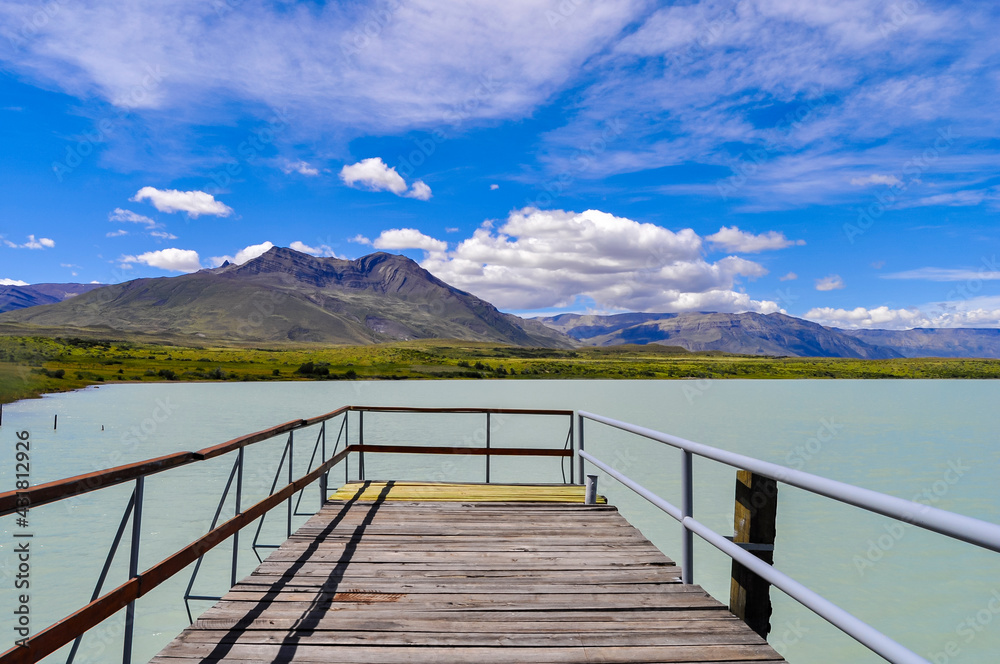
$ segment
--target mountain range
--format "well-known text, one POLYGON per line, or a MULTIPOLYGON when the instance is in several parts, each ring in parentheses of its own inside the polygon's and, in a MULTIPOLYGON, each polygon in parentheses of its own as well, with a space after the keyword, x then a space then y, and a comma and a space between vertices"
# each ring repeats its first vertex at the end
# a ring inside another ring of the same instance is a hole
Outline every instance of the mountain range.
POLYGON ((10 285, 0 285, 0 313, 17 309, 59 302, 100 287, 103 285, 101 284, 51 283, 18 286, 10 285))
POLYGON ((316 257, 277 246, 241 265, 229 264, 181 276, 142 279, 111 285, 51 284, 0 287, 0 327, 7 333, 33 334, 145 335, 178 342, 369 344, 397 340, 438 338, 557 348, 649 343, 676 346, 692 351, 712 351, 756 355, 882 359, 906 357, 1000 357, 1000 329, 840 330, 779 313, 627 313, 612 315, 563 314, 529 320, 501 312, 490 303, 439 280, 407 257, 379 252, 354 260, 316 257))
POLYGON ((0 314, 0 322, 27 329, 87 330, 165 336, 177 341, 182 339, 258 343, 285 342, 341 344, 367 344, 395 340, 438 338, 494 342, 528 346, 571 347, 574 341, 538 322, 503 313, 487 302, 442 282, 407 257, 379 252, 353 261, 318 257, 277 247, 241 265, 229 264, 181 276, 133 280, 96 289, 58 303, 19 309, 0 314))

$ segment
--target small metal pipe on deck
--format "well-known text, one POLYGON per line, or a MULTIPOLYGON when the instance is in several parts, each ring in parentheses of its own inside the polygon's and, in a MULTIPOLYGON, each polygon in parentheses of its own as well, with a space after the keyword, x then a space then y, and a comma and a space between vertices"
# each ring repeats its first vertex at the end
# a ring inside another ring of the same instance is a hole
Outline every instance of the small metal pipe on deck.
POLYGON ((598 475, 587 475, 586 479, 585 500, 585 504, 592 505, 597 503, 597 491, 598 475))

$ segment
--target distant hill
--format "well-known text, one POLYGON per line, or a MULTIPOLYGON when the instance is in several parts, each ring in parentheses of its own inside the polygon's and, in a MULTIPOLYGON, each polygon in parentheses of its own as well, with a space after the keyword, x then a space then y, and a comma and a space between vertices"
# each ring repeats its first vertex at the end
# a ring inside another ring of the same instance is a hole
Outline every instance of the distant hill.
POLYGON ((906 357, 943 357, 956 358, 961 357, 1000 358, 1000 329, 986 328, 917 328, 909 330, 841 330, 846 334, 871 344, 891 349, 906 357))
POLYGON ((897 351, 872 344, 843 332, 801 319, 777 313, 764 315, 755 313, 728 314, 722 313, 685 313, 681 314, 624 314, 605 316, 567 314, 537 319, 587 345, 647 344, 652 343, 679 346, 691 351, 721 351, 740 354, 812 357, 841 357, 867 359, 885 359, 902 357, 897 351))
POLYGON ((117 332, 224 341, 365 344, 394 340, 437 338, 554 347, 573 347, 575 341, 539 323, 499 312, 492 304, 442 282, 405 256, 377 253, 351 261, 332 258, 318 258, 286 248, 275 248, 241 265, 230 265, 180 276, 137 280, 106 286, 59 303, 16 310, 0 314, 0 322, 34 326, 39 328, 96 329, 117 332))
POLYGON ((0 313, 8 311, 59 302, 86 292, 99 288, 101 284, 46 283, 21 286, 0 286, 0 313))

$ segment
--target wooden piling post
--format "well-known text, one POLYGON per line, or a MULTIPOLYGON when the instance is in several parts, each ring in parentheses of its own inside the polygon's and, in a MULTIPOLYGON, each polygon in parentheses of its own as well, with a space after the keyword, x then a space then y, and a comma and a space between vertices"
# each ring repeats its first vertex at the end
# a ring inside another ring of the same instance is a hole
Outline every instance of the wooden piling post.
MULTIPOLYGON (((734 520, 734 543, 739 544, 768 564, 773 564, 773 551, 776 529, 777 485, 775 480, 740 469, 737 474, 734 520)), ((730 601, 730 611, 740 618, 765 640, 771 628, 770 621, 772 610, 769 593, 770 584, 737 562, 733 560, 730 601)))

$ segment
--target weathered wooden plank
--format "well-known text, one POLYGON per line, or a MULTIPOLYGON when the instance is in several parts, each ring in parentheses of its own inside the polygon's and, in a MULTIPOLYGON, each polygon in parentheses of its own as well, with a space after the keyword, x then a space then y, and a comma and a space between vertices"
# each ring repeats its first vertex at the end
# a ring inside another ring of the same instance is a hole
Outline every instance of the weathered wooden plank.
MULTIPOLYGON (((612 506, 509 501, 529 491, 524 487, 459 487, 413 485, 396 497, 411 497, 419 493, 459 496, 459 500, 427 502, 405 500, 331 502, 152 661, 161 664, 196 662, 352 662, 514 662, 529 664, 594 661, 621 662, 782 662, 768 645, 698 586, 680 584, 678 567, 635 529, 612 506), (483 495, 508 502, 471 502, 466 497, 483 495)), ((559 493, 549 486, 531 490, 547 499, 559 493)), ((396 488, 375 487, 375 494, 390 495, 396 488)))

